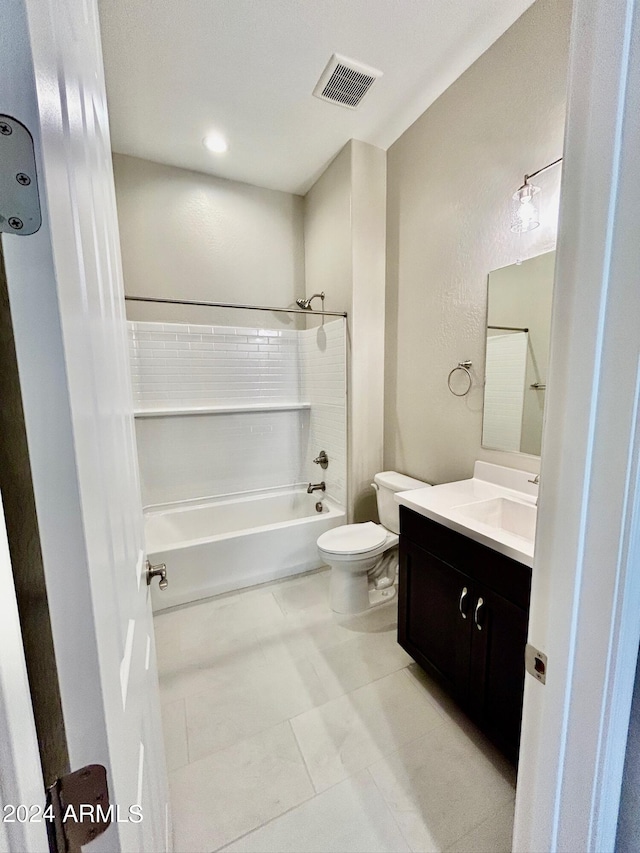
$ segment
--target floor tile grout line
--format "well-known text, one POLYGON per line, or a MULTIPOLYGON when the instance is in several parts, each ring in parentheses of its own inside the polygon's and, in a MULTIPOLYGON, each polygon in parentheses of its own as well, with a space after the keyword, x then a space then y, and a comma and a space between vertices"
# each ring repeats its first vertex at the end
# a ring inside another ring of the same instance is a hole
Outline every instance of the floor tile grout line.
POLYGON ((286 619, 288 615, 285 611, 281 603, 278 598, 278 597, 275 596, 273 592, 270 592, 270 594, 283 617, 286 619))
MULTIPOLYGON (((491 760, 477 744, 473 738, 469 735, 463 724, 459 722, 433 699, 427 688, 424 688, 428 701, 441 716, 445 725, 449 726, 458 731, 463 733, 467 738, 473 742, 479 752, 483 755, 486 760, 490 762, 501 775, 503 775, 501 770, 499 770, 491 760)), ((490 742, 471 717, 468 716, 462 708, 455 706, 454 709, 460 716, 465 724, 469 725, 473 731, 477 733, 482 741, 504 759, 496 746, 490 742)), ((422 692, 416 679, 412 677, 409 671, 411 664, 406 667, 407 676, 415 689, 422 695, 422 692)))
POLYGON ((407 846, 409 850, 415 853, 408 839, 402 829, 384 794, 380 788, 375 778, 370 770, 371 764, 364 770, 372 781, 375 788, 378 792, 384 804, 400 834, 407 846))
MULTIPOLYGON (((197 758, 191 759, 191 751, 189 735, 189 730, 186 712, 186 699, 193 698, 203 694, 194 694, 194 696, 184 697, 185 707, 185 719, 187 734, 187 742, 189 761, 181 767, 186 767, 213 756, 226 749, 231 748, 285 723, 290 723, 295 717, 290 718, 285 717, 275 722, 271 722, 267 725, 258 729, 235 740, 218 747, 197 758)), ((301 714, 306 713, 304 710, 301 714)), ((314 710, 312 708, 307 710, 314 710)), ((294 716, 301 716, 299 714, 294 716)))
MULTIPOLYGON (((178 768, 174 768, 171 772, 183 769, 213 756, 225 750, 236 746, 256 736, 285 723, 289 724, 294 736, 298 750, 302 758, 309 779, 317 795, 338 785, 343 779, 333 783, 328 787, 318 792, 312 777, 292 722, 296 719, 306 714, 319 709, 332 702, 346 697, 358 691, 403 670, 395 670, 349 692, 332 698, 321 704, 308 709, 292 717, 283 719, 276 723, 272 723, 237 740, 219 747, 197 758, 191 759, 191 750, 186 710, 186 701, 188 697, 181 697, 184 704, 187 745, 188 762, 178 768)), ((385 753, 366 766, 348 774, 345 779, 350 777, 403 748, 405 744, 389 753, 385 753)), ((416 738, 411 740, 407 744, 424 736, 426 732, 416 738)), ((442 719, 440 725, 446 723, 447 719, 442 719)), ((439 726, 434 726, 431 731, 439 726)))
POLYGON ((314 796, 316 796, 322 792, 318 792, 312 777, 305 757, 303 752, 295 730, 290 719, 287 722, 292 733, 299 754, 301 758, 311 786, 315 793, 314 796))
MULTIPOLYGON (((196 763, 217 753, 222 750, 240 743, 256 735, 284 722, 289 722, 311 712, 322 708, 330 703, 351 695, 357 691, 376 683, 396 673, 407 669, 408 664, 403 667, 388 672, 347 692, 328 698, 323 702, 313 706, 291 717, 285 717, 277 723, 271 723, 251 734, 217 748, 200 757, 192 759, 186 708, 187 699, 196 698, 216 688, 209 688, 185 695, 164 704, 169 704, 180 701, 184 701, 185 719, 187 734, 188 763, 182 767, 196 763)), ((320 682, 323 682, 312 661, 307 657, 301 660, 308 660, 320 682)), ((436 709, 442 718, 441 713, 436 709)))
MULTIPOLYGON (((312 793, 307 797, 284 811, 233 838, 226 841, 219 847, 213 849, 210 853, 218 853, 227 847, 243 838, 277 820, 290 812, 303 805, 310 802, 319 795, 316 791, 312 781, 303 755, 292 727, 289 721, 285 720, 278 723, 270 727, 272 729, 288 724, 291 733, 299 755, 306 773, 312 793)), ((190 765, 185 765, 181 768, 176 768, 176 770, 181 770, 190 765)), ((242 740, 248 740, 256 735, 252 735, 242 740)), ((266 729, 258 734, 262 734, 270 729, 266 729)), ((177 771, 173 770, 168 775, 177 771)), ((208 758, 211 756, 206 756, 203 758, 208 758)))
MULTIPOLYGON (((443 726, 447 724, 447 719, 441 719, 440 722, 421 734, 409 740, 396 748, 382 754, 377 757, 371 763, 358 768, 351 772, 341 779, 332 783, 318 792, 315 784, 312 778, 312 784, 318 795, 322 794, 328 791, 347 780, 366 770, 369 771, 372 766, 382 761, 387 760, 407 747, 443 726)), ((306 766, 306 760, 300 744, 298 744, 304 761, 306 766)), ((297 718, 295 717, 289 720, 290 725, 297 718)), ((344 698, 344 696, 350 694, 344 694, 336 699, 344 698)), ((298 739, 292 724, 291 728, 298 739)), ((390 675, 395 674, 390 672, 390 675)), ((308 771, 310 776, 310 771, 308 771)))
MULTIPOLYGON (((313 787, 317 790, 295 732, 292 721, 306 714, 319 710, 332 702, 348 697, 354 693, 393 675, 399 672, 405 672, 409 665, 394 670, 355 688, 350 691, 331 698, 320 704, 316 705, 289 718, 284 718, 276 723, 272 723, 250 734, 224 745, 220 746, 204 755, 192 759, 191 739, 189 735, 189 730, 186 705, 187 699, 210 691, 206 690, 196 694, 192 694, 173 701, 184 701, 185 722, 187 741, 187 750, 188 762, 175 770, 186 767, 208 758, 226 749, 237 745, 282 723, 288 722, 294 734, 295 739, 313 787)), ((391 756, 408 744, 423 737, 425 733, 412 739, 396 749, 384 753, 370 764, 358 770, 367 769, 378 761, 391 756)), ((453 722, 436 706, 428 700, 427 704, 440 716, 440 726, 453 722)), ((421 695, 419 688, 413 683, 413 690, 421 695)), ((341 780, 329 786, 331 788, 345 780, 341 780)), ((439 727, 434 725, 429 731, 439 727)), ((355 775, 350 773, 346 778, 355 775)), ((321 793, 328 788, 316 792, 321 793)))
POLYGON ((187 758, 187 765, 182 766, 188 766, 191 762, 191 757, 190 759, 191 752, 189 740, 189 733, 187 716, 186 699, 182 697, 182 710, 184 726, 184 730, 186 746, 187 758))
POLYGON ((219 853, 229 846, 237 842, 251 834, 266 827, 282 818, 288 814, 305 805, 311 802, 320 795, 314 791, 314 793, 309 797, 303 800, 299 803, 289 808, 280 814, 274 816, 263 823, 251 829, 239 836, 227 842, 222 846, 213 851, 213 853, 219 853))
MULTIPOLYGON (((304 584, 304 580, 322 574, 327 570, 324 566, 319 569, 304 573, 300 575, 300 585, 304 584)), ((271 593, 284 617, 290 616, 295 614, 286 611, 276 595, 272 591, 271 593)), ((291 586, 295 587, 295 581, 298 576, 296 574, 285 579, 287 581, 294 581, 291 586)), ((278 582, 271 582, 276 586, 278 582)), ((284 586, 284 584, 281 579, 280 583, 284 586)), ((303 610, 307 608, 300 608, 303 610)))
MULTIPOLYGON (((294 663, 309 658, 314 655, 323 655, 327 652, 336 650, 342 646, 364 637, 377 636, 383 632, 376 632, 354 631, 353 636, 342 639, 336 642, 314 648, 313 651, 298 658, 290 658, 294 663)), ((285 618, 293 617, 294 618, 300 618, 299 614, 285 614, 285 618)), ((261 642, 260 637, 257 639, 261 642)), ((408 666, 409 664, 404 665, 408 666)))
MULTIPOLYGON (((219 853, 229 846, 283 818, 288 814, 322 796, 329 791, 341 784, 343 784, 351 778, 350 776, 331 786, 320 792, 316 792, 310 797, 291 807, 282 813, 271 818, 258 826, 227 842, 220 847, 215 849, 212 853, 219 853)), ((385 806, 400 834, 409 849, 412 850, 411 846, 405 837, 375 780, 369 772, 368 767, 356 772, 359 773, 367 773, 381 797, 385 806)))
MULTIPOLYGON (((364 769, 368 772, 381 796, 392 815, 404 840, 413 853, 419 853, 414 850, 391 810, 386 797, 380 788, 371 769, 374 765, 385 761, 389 761, 392 757, 432 732, 441 726, 436 726, 428 732, 411 740, 392 752, 384 755, 375 760, 364 769)), ((442 852, 445 853, 454 845, 468 835, 475 831, 482 825, 492 819, 491 816, 482 819, 476 824, 461 835, 452 840, 442 852)), ((506 805, 509 801, 515 802, 515 791, 510 797, 496 805, 496 808, 500 808, 506 805)), ((444 720, 440 725, 444 725, 448 721, 444 720)))
POLYGON ((415 678, 410 674, 410 668, 413 664, 408 664, 404 669, 407 679, 409 680, 414 691, 425 698, 428 702, 444 720, 448 720, 448 716, 445 712, 431 695, 427 689, 425 688, 421 690, 415 678))
MULTIPOLYGON (((304 715, 320 709, 333 702, 351 695, 356 692, 365 688, 406 669, 408 665, 397 668, 374 678, 369 681, 355 687, 350 690, 332 697, 326 701, 290 718, 292 720, 304 715)), ((314 666, 314 671, 317 673, 314 666)))
MULTIPOLYGON (((465 838, 475 832, 481 827, 493 819, 494 815, 491 815, 483 819, 462 835, 458 837, 454 840, 444 849, 443 853, 447 853, 449 851, 457 844, 465 838)), ((508 801, 506 801, 496 808, 501 808, 506 805, 508 801)), ((513 803, 515 809, 515 795, 511 800, 513 803)))

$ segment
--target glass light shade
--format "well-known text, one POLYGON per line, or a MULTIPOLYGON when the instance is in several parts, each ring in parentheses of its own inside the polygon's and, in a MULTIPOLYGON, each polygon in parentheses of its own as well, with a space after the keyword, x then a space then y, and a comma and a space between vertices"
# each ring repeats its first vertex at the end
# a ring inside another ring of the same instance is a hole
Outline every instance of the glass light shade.
POLYGON ((512 197, 512 206, 511 231, 517 233, 522 233, 530 231, 534 229, 540 225, 538 198, 540 191, 539 187, 525 183, 522 187, 515 192, 512 197))

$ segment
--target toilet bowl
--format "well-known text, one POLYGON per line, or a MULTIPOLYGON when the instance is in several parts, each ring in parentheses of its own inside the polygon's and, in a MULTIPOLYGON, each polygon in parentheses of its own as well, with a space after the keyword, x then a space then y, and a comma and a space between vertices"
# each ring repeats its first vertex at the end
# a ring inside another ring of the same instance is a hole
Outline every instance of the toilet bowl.
POLYGON ((333 611, 340 614, 355 614, 391 601, 396 594, 395 581, 398 563, 399 523, 399 507, 394 498, 396 492, 427 487, 429 484, 395 472, 383 472, 375 475, 373 486, 376 490, 378 510, 381 523, 367 522, 340 526, 324 533, 316 540, 320 557, 331 567, 330 588, 330 606, 333 611))

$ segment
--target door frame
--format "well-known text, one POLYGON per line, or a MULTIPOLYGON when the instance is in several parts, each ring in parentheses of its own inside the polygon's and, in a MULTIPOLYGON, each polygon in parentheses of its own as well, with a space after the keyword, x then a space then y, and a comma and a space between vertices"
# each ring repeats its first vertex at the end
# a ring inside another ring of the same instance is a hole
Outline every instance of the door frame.
POLYGON ((638 284, 640 249, 637 198, 640 178, 640 5, 634 0, 575 0, 573 12, 568 104, 552 323, 550 371, 543 440, 539 518, 533 574, 529 642, 549 656, 546 686, 527 676, 526 683, 514 836, 514 850, 610 851, 614 849, 640 631, 640 429, 640 288, 638 284))
MULTIPOLYGON (((0 788, 0 852, 48 850, 46 825, 43 821, 23 822, 6 822, 1 818, 7 816, 6 807, 16 807, 21 804, 45 809, 44 783, 41 770, 38 745, 28 680, 5 521, 0 496, 0 765, 2 769, 2 784, 0 788)), ((33 815, 42 818, 42 811, 33 815)))

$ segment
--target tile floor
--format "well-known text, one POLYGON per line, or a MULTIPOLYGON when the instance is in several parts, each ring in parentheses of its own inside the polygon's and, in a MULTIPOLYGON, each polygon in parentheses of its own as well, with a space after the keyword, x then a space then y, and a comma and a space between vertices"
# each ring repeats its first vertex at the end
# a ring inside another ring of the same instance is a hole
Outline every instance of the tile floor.
POLYGON ((179 608, 155 617, 163 716, 177 853, 209 853, 221 849, 248 853, 418 851, 458 851, 492 853, 511 850, 515 773, 501 756, 397 644, 395 602, 361 616, 337 621, 328 608, 328 570, 179 608))

